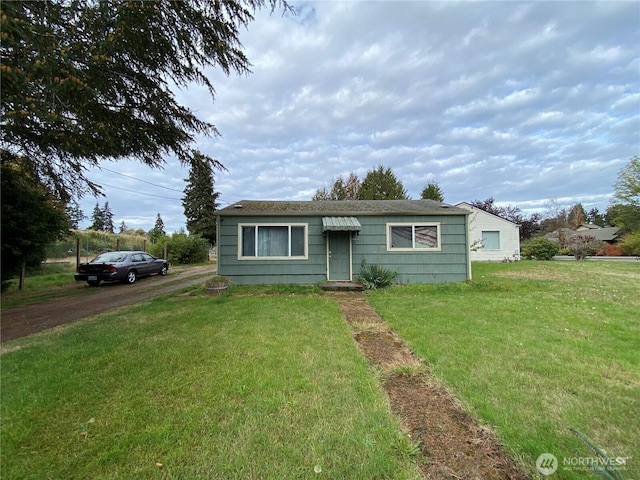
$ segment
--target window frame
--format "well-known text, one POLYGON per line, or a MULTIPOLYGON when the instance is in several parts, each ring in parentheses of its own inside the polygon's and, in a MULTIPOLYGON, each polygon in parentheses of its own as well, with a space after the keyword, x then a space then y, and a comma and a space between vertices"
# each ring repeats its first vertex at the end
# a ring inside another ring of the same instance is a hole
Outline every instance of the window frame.
POLYGON ((386 222, 387 251, 392 252, 432 252, 441 251, 442 247, 441 238, 441 222, 386 222), (416 227, 436 227, 436 239, 437 245, 434 247, 416 247, 415 232, 416 227), (391 228, 393 227, 412 227, 412 247, 392 247, 392 241, 391 228))
POLYGON ((309 233, 308 223, 238 223, 238 260, 308 260, 308 231, 309 233), (288 235, 288 246, 289 256, 258 256, 258 249, 259 243, 257 239, 260 227, 288 227, 287 233, 288 235), (291 243, 292 239, 291 232, 292 227, 302 227, 304 240, 304 255, 291 255, 291 243), (243 256, 243 229, 246 227, 255 227, 254 251, 256 256, 243 256))

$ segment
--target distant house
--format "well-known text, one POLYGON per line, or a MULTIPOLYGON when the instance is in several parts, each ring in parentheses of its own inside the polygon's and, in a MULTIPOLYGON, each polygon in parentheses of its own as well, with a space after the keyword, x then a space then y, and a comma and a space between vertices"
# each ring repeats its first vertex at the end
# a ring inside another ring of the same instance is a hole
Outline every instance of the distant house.
POLYGON ((520 229, 519 225, 493 214, 473 206, 465 202, 461 202, 455 206, 471 212, 469 223, 469 239, 471 247, 470 257, 472 261, 489 261, 520 260, 520 229))
POLYGON ((575 235, 589 236, 593 237, 597 240, 603 241, 609 243, 614 243, 618 236, 619 227, 601 227, 597 225, 591 224, 584 224, 579 227, 575 230, 575 235))
POLYGON ((617 240, 619 228, 617 227, 602 227, 592 224, 582 224, 575 230, 568 228, 562 228, 549 233, 544 236, 547 238, 562 243, 559 239, 567 240, 570 238, 578 235, 586 237, 593 237, 598 240, 612 244, 617 240))
POLYGON ((327 281, 351 281, 356 280, 363 262, 399 272, 395 283, 435 283, 464 281, 471 278, 471 271, 467 233, 469 211, 430 200, 348 201, 268 201, 244 200, 217 211, 217 231, 218 273, 228 277, 236 284, 312 284, 327 281))

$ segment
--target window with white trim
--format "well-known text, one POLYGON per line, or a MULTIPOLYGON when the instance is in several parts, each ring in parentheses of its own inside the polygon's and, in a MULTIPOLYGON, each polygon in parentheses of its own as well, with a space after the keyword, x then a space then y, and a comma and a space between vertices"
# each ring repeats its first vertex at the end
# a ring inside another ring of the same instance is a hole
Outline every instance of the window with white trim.
POLYGON ((287 258, 294 259, 307 258, 307 224, 239 224, 239 258, 250 259, 280 259, 287 258))
POLYGON ((500 231, 482 231, 481 236, 482 234, 482 244, 484 250, 500 250, 500 231))
POLYGON ((415 250, 438 251, 441 249, 440 236, 440 223, 401 223, 393 224, 389 223, 387 226, 387 249, 393 251, 410 251, 415 250))

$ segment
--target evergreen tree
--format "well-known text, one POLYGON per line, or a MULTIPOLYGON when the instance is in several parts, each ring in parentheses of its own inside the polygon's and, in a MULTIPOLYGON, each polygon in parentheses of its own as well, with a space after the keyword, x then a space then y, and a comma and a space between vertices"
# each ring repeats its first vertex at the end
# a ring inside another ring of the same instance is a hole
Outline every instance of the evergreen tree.
POLYGON ((598 208, 594 207, 589 211, 587 215, 587 219, 590 224, 597 225, 601 227, 605 227, 605 220, 603 215, 599 212, 598 208))
POLYGON ((92 222, 89 227, 90 230, 100 231, 104 231, 104 214, 98 203, 96 203, 93 212, 91 216, 91 220, 92 222))
POLYGON ((421 199, 429 199, 434 200, 440 202, 444 202, 444 195, 439 185, 434 180, 430 180, 424 188, 421 194, 421 199))
MULTIPOLYGON (((50 193, 46 187, 39 182, 36 175, 31 169, 32 165, 14 159, 10 162, 0 162, 0 200, 2 224, 1 247, 1 289, 4 290, 9 284, 9 280, 19 273, 23 264, 29 266, 39 265, 41 261, 46 259, 46 248, 48 244, 62 238, 69 232, 69 218, 65 211, 65 205, 50 193)), ((7 155, 3 151, 2 156, 7 155)))
MULTIPOLYGON (((250 66, 239 39, 240 31, 254 20, 254 11, 267 6, 273 9, 280 6, 285 13, 294 9, 279 0, 228 0, 217 2, 193 0, 171 1, 76 0, 2 1, 1 29, 2 87, 0 91, 3 133, 0 143, 1 149, 19 157, 30 164, 41 185, 51 185, 57 197, 66 202, 75 193, 100 189, 83 174, 89 166, 95 166, 105 159, 134 158, 151 167, 160 167, 168 153, 186 164, 194 155, 192 145, 198 135, 218 136, 215 126, 198 118, 193 112, 178 103, 174 86, 183 87, 196 83, 205 86, 212 99, 215 94, 210 67, 220 68, 224 73, 249 74, 250 66)), ((214 166, 218 162, 205 156, 214 166)))
POLYGON ((103 225, 103 231, 110 233, 115 233, 115 228, 113 219, 114 215, 109 206, 109 202, 105 202, 104 207, 102 211, 103 225))
POLYGON ((159 238, 166 235, 164 228, 164 224, 159 212, 157 216, 154 227, 148 233, 149 238, 152 243, 156 243, 159 238))
POLYGON ((128 229, 124 220, 120 223, 119 230, 119 232, 120 234, 127 233, 128 229))
POLYGON ((197 155, 190 167, 189 178, 184 180, 188 182, 184 191, 185 195, 182 200, 185 216, 187 220, 186 225, 190 235, 199 235, 207 240, 209 244, 214 245, 216 241, 216 219, 215 212, 219 206, 217 199, 220 194, 214 191, 214 179, 212 169, 208 163, 200 160, 197 155))
POLYGON ((393 200, 408 199, 407 193, 402 184, 396 177, 390 168, 385 168, 381 164, 378 168, 368 172, 365 178, 360 185, 358 195, 358 199, 363 200, 393 200))

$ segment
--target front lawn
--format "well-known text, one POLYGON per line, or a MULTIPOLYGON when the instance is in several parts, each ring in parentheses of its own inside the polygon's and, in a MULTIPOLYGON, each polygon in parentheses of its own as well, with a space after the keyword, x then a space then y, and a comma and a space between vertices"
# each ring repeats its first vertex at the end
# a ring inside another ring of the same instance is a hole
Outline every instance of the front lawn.
POLYGON ((640 264, 605 262, 524 262, 514 264, 474 264, 472 283, 396 287, 371 294, 370 302, 420 357, 428 361, 430 368, 480 421, 493 426, 514 456, 533 469, 540 453, 552 453, 558 458, 559 468, 552 478, 575 479, 590 478, 588 465, 596 456, 571 434, 568 427, 577 427, 625 468, 622 472, 627 479, 640 478, 640 264))
POLYGON ((270 296, 231 296, 218 299, 188 296, 159 299, 135 307, 71 324, 53 331, 7 343, 3 354, 1 396, 2 425, 0 458, 2 478, 47 479, 177 478, 190 479, 419 478, 410 445, 392 416, 379 383, 356 346, 334 300, 316 295, 280 295, 270 296))

